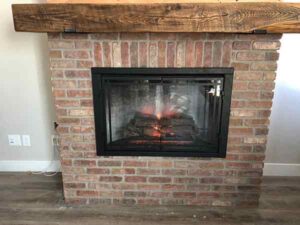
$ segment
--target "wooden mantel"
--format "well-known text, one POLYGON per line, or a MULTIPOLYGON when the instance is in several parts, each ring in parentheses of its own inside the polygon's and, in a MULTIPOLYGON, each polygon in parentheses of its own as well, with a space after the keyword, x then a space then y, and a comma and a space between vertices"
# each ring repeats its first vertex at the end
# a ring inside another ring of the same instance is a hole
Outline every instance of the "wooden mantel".
POLYGON ((127 2, 116 0, 91 0, 87 1, 79 0, 66 0, 58 4, 58 0, 48 0, 48 3, 42 4, 13 4, 12 7, 15 29, 16 31, 33 32, 129 32, 214 32, 237 33, 300 33, 300 3, 285 3, 268 1, 262 2, 216 3, 207 2, 203 3, 196 0, 168 0, 166 4, 164 0, 155 0, 139 2, 136 0, 127 0, 127 2))

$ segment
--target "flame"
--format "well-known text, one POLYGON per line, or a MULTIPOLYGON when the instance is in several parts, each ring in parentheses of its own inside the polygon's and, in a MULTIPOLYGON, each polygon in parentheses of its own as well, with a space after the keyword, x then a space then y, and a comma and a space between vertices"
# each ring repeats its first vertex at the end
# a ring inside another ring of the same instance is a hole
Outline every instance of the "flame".
POLYGON ((158 125, 154 125, 153 127, 154 131, 152 132, 152 136, 156 137, 160 137, 161 135, 160 126, 158 125))
POLYGON ((153 131, 152 134, 153 137, 161 137, 161 133, 158 131, 153 131))
POLYGON ((179 109, 173 108, 175 107, 169 104, 165 104, 163 108, 161 110, 157 111, 156 111, 154 106, 150 105, 145 105, 138 111, 146 115, 151 115, 155 116, 158 120, 162 119, 164 117, 170 117, 175 115, 179 113, 178 110, 179 109))
POLYGON ((159 128, 156 124, 153 128, 156 130, 159 130, 159 128))
POLYGON ((161 113, 157 113, 156 116, 160 121, 161 118, 161 113))
POLYGON ((143 106, 141 110, 142 113, 148 115, 154 114, 154 110, 153 106, 145 105, 147 106, 143 106))

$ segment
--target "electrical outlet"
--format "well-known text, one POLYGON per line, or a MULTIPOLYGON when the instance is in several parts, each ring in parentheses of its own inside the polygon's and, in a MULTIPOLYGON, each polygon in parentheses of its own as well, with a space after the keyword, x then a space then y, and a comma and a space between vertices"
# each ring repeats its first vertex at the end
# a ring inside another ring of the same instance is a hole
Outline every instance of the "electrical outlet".
POLYGON ((54 146, 58 146, 58 135, 53 135, 51 137, 53 147, 54 146))
POLYGON ((22 135, 22 142, 23 146, 31 146, 31 144, 30 135, 22 135))
POLYGON ((8 139, 9 145, 14 146, 22 146, 21 139, 20 135, 8 135, 8 139))

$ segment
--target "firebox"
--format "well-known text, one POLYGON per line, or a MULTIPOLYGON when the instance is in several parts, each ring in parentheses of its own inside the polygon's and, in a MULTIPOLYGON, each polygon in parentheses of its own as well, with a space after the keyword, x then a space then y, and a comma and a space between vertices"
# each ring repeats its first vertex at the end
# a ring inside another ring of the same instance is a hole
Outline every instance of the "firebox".
POLYGON ((233 68, 92 68, 92 75, 96 137, 97 155, 102 156, 170 156, 187 157, 192 156, 225 157, 226 153, 230 108, 233 73, 233 68))

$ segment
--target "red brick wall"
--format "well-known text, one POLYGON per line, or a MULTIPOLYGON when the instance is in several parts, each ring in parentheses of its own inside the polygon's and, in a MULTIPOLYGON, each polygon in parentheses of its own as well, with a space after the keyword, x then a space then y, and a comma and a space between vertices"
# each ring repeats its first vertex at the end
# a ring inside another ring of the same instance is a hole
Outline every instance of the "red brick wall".
POLYGON ((51 74, 56 110, 60 140, 60 150, 65 196, 67 203, 153 204, 224 205, 256 205, 259 197, 259 191, 265 154, 266 136, 268 132, 269 116, 272 103, 276 65, 278 54, 280 36, 276 35, 201 34, 187 33, 182 34, 168 33, 153 34, 137 33, 101 33, 97 34, 49 34, 49 41, 51 74), (228 148, 227 159, 209 158, 131 157, 97 157, 95 147, 91 78, 90 66, 109 67, 234 67, 235 71, 228 148))

